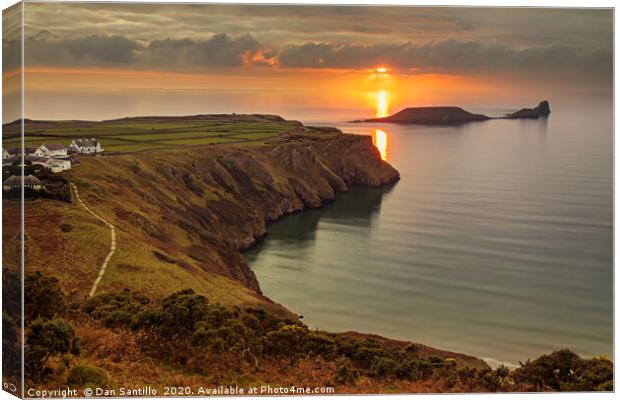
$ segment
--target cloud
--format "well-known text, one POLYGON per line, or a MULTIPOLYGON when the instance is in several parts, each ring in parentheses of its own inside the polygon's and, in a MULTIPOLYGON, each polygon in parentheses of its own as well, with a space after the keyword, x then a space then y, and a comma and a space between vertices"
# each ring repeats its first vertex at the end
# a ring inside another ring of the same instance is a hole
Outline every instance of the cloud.
POLYGON ((349 68, 353 69, 373 67, 377 65, 387 65, 393 68, 431 72, 479 72, 508 71, 525 73, 534 71, 551 73, 569 71, 583 73, 603 73, 610 74, 612 70, 612 52, 608 50, 555 45, 549 46, 537 46, 517 49, 502 45, 485 45, 478 41, 459 41, 455 39, 446 40, 418 45, 410 42, 399 44, 351 45, 338 45, 327 43, 310 43, 286 45, 279 55, 279 63, 281 67, 296 68, 349 68))
POLYGON ((115 64, 124 64, 134 62, 134 52, 142 47, 139 44, 120 35, 106 36, 91 35, 83 38, 63 41, 62 45, 71 56, 77 59, 95 62, 103 62, 115 64))
POLYGON ((160 65, 175 65, 229 67, 239 66, 247 62, 262 51, 262 45, 248 34, 232 37, 224 33, 214 35, 207 40, 199 41, 188 39, 168 39, 152 41, 145 50, 144 54, 145 62, 149 64, 160 65))
MULTIPOLYGON (((24 43, 24 53, 25 65, 87 66, 131 65, 136 62, 138 54, 142 47, 139 43, 120 35, 109 36, 103 35, 92 35, 76 38, 60 40, 55 39, 47 31, 40 31, 34 36, 26 39, 24 43)), ((19 46, 19 43, 12 43, 7 46, 19 46)), ((3 43, 3 50, 7 47, 3 43)))
MULTIPOLYGON (((117 66, 146 67, 158 69, 172 69, 179 70, 198 67, 233 67, 250 64, 255 65, 273 65, 275 61, 275 50, 262 45, 249 34, 231 36, 224 33, 216 34, 205 40, 181 39, 167 39, 154 40, 144 45, 120 35, 109 36, 105 35, 93 35, 68 39, 55 39, 46 31, 41 31, 25 41, 25 55, 26 65, 67 66, 117 66)), ((19 41, 3 41, 3 51, 19 54, 19 41)))
MULTIPOLYGON (((563 73, 578 75, 595 75, 607 79, 612 75, 612 50, 606 46, 594 47, 555 44, 543 46, 516 47, 500 44, 486 44, 481 41, 465 41, 452 38, 424 43, 404 42, 367 44, 341 44, 329 42, 282 43, 278 46, 267 45, 249 34, 232 35, 225 33, 218 33, 201 40, 193 38, 174 39, 170 38, 138 41, 122 35, 91 35, 80 37, 63 38, 42 29, 26 39, 25 65, 68 66, 119 66, 179 71, 248 66, 278 66, 282 68, 299 68, 366 69, 382 65, 402 71, 437 73, 495 73, 536 74, 545 76, 563 73)), ((7 54, 14 53, 20 42, 5 40, 3 46, 7 54)))
POLYGON ((20 46, 22 34, 21 27, 21 6, 15 5, 3 11, 2 18, 2 43, 3 51, 2 64, 3 72, 7 72, 21 66, 21 46, 20 46))
POLYGON ((413 41, 419 43, 445 40, 452 37, 462 41, 480 41, 486 44, 498 44, 517 48, 546 45, 612 46, 613 28, 613 9, 451 7, 270 5, 127 3, 57 3, 26 3, 26 29, 32 33, 45 28, 65 38, 92 35, 123 35, 129 39, 145 43, 162 38, 203 40, 207 36, 220 32, 236 35, 249 33, 259 41, 273 46, 290 43, 322 42, 365 45, 413 41))
MULTIPOLYGON (((387 64, 397 69, 436 72, 488 72, 601 74, 606 79, 612 76, 613 13, 611 9, 430 7, 374 6, 327 6, 115 3, 27 3, 25 16, 26 42, 26 64, 69 66, 125 66, 166 70, 195 70, 243 66, 280 66, 284 68, 338 68, 347 69, 370 68, 378 64, 387 64)), ((5 39, 3 48, 13 51, 18 44, 5 39)), ((6 60, 3 65, 14 65, 13 60, 6 60)))
POLYGON ((21 67, 21 41, 16 39, 10 40, 4 38, 2 44, 3 48, 2 51, 3 56, 2 59, 2 64, 3 72, 7 72, 21 67))

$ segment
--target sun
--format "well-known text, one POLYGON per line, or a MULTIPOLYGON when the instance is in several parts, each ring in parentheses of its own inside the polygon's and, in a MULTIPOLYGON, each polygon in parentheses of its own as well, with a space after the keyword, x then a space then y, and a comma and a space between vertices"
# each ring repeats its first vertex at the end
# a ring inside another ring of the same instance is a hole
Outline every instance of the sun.
POLYGON ((379 67, 375 69, 375 72, 377 73, 384 74, 388 72, 386 71, 388 71, 386 67, 379 67))

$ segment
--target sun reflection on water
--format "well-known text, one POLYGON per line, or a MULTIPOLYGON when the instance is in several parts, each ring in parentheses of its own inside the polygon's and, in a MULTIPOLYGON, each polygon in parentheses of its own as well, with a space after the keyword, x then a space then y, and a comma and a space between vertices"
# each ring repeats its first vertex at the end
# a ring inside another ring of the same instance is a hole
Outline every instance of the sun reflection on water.
POLYGON ((377 93, 377 97, 376 118, 380 118, 388 116, 388 94, 386 90, 379 90, 377 93))
POLYGON ((376 146, 380 153, 382 160, 387 161, 388 157, 388 134, 384 131, 380 129, 375 129, 374 133, 372 136, 373 144, 376 146))

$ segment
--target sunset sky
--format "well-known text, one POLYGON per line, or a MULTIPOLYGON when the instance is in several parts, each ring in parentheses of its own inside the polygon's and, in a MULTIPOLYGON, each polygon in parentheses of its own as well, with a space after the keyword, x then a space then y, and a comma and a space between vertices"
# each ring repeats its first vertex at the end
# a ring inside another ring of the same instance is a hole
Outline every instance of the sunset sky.
MULTIPOLYGON (((188 114, 218 112, 269 112, 299 119, 305 110, 328 108, 372 113, 381 89, 387 92, 390 113, 406 106, 452 104, 475 107, 528 105, 545 97, 572 95, 610 95, 612 74, 612 10, 530 9, 314 6, 255 6, 156 4, 63 4, 25 3, 26 118, 108 118, 139 114, 188 114), (387 67, 387 72, 376 72, 379 67, 387 67)), ((4 54, 19 54, 19 39, 7 33, 7 18, 5 14, 4 54)), ((19 57, 4 57, 3 70, 6 83, 19 65, 19 57)), ((14 109, 5 116, 4 121, 16 118, 14 109)))

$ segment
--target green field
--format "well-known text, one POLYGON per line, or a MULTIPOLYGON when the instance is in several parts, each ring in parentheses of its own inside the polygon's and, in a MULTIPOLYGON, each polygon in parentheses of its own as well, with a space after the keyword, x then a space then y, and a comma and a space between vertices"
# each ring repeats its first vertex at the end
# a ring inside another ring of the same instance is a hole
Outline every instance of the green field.
MULTIPOLYGON (((28 146, 38 146, 44 143, 62 143, 68 146, 74 138, 98 138, 107 153, 122 153, 148 150, 220 144, 261 144, 277 138, 284 134, 306 135, 319 134, 326 136, 324 132, 315 132, 304 127, 298 121, 287 121, 270 115, 236 115, 210 115, 187 117, 141 117, 99 122, 85 121, 26 121, 24 143, 28 146)), ((20 124, 8 124, 3 127, 3 146, 17 146, 20 142, 20 124)))

